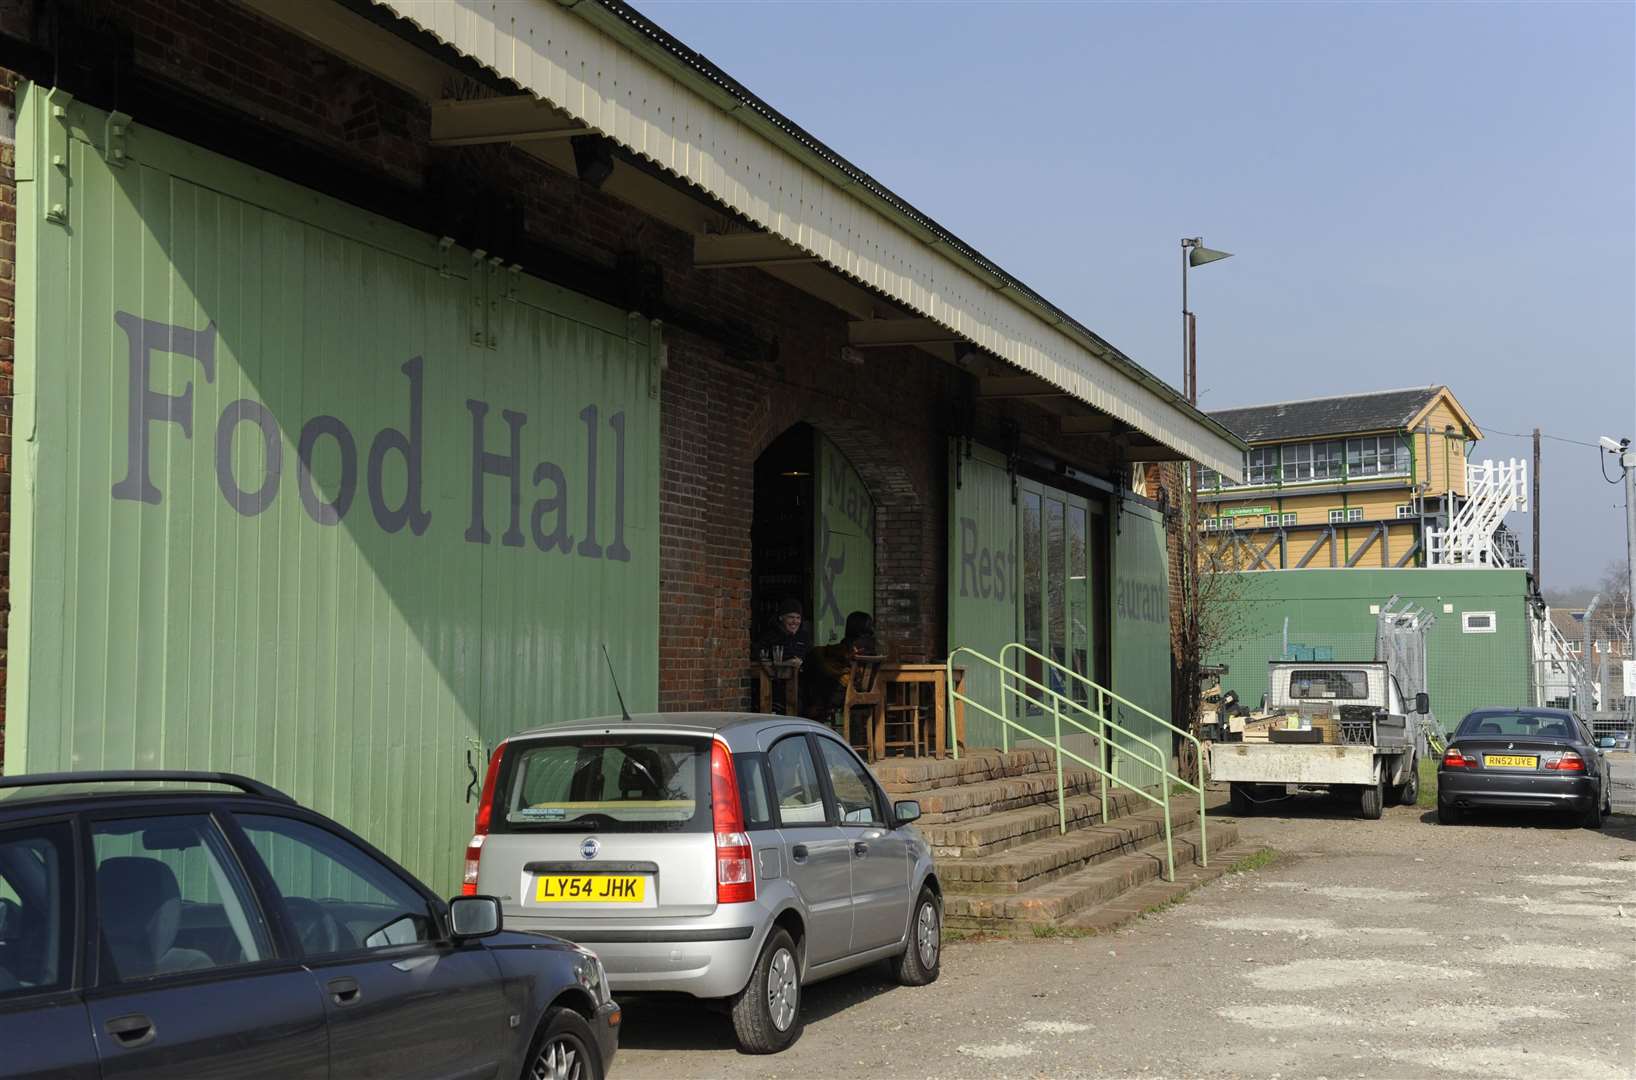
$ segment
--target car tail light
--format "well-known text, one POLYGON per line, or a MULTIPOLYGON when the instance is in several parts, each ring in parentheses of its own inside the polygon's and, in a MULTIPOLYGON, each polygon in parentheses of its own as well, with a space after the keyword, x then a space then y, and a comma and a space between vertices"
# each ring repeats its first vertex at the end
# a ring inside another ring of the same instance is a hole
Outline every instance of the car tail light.
POLYGON ((1560 758, 1546 763, 1545 768, 1549 771, 1561 771, 1584 772, 1586 768, 1584 760, 1575 752, 1570 751, 1562 754, 1560 758))
POLYGON ((494 790, 506 743, 502 741, 495 749, 491 757, 476 814, 473 836, 466 850, 461 891, 463 895, 476 895, 481 848, 490 828, 494 790))
POLYGON ((717 903, 735 903, 753 901, 756 897, 752 847, 744 828, 743 815, 732 757, 725 744, 713 741, 711 750, 712 811, 717 873, 717 903))
POLYGON ((1442 760, 1443 768, 1475 768, 1478 762, 1475 758, 1467 756, 1457 747, 1451 746, 1447 750, 1442 760))

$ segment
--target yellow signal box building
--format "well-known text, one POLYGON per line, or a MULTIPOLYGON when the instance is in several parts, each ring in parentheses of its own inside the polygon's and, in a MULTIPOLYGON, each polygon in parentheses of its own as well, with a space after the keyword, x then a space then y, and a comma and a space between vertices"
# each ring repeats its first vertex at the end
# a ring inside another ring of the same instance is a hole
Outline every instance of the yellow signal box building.
MULTIPOLYGON (((1221 569, 1244 570, 1357 567, 1390 568, 1445 563, 1456 558, 1438 540, 1463 523, 1474 485, 1484 486, 1484 466, 1468 467, 1469 450, 1483 435, 1447 386, 1437 385, 1211 411, 1210 415, 1248 442, 1243 483, 1232 483, 1210 469, 1199 470, 1200 560, 1221 569)), ((1495 566, 1521 566, 1519 542, 1501 521, 1485 528, 1480 552, 1461 556, 1495 566)))

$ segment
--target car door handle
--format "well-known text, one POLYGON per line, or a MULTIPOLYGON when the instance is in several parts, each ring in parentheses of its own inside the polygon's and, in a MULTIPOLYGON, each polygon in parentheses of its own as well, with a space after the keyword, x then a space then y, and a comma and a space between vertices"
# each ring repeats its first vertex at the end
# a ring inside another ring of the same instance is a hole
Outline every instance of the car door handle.
POLYGON ((869 850, 869 844, 860 840, 853 843, 853 851, 855 856, 860 858, 866 856, 869 850))
POLYGON ((361 989, 356 979, 351 977, 338 977, 328 981, 326 986, 330 993, 332 1001, 338 1006, 344 1007, 356 1004, 361 998, 361 989))
POLYGON ((801 863, 806 861, 809 854, 807 846, 803 844, 795 844, 791 850, 791 857, 794 862, 801 863))
POLYGON ((156 1038, 156 1028, 149 1017, 139 1014, 132 1014, 108 1020, 105 1025, 106 1030, 116 1038, 122 1047, 132 1049, 147 1045, 156 1038))

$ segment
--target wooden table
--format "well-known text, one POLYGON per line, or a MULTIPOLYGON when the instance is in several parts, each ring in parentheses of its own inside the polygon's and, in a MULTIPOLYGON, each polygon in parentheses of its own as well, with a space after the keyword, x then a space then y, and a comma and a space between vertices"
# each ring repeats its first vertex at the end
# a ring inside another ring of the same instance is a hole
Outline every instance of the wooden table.
POLYGON ((772 689, 775 682, 784 685, 786 715, 800 715, 799 691, 799 674, 802 662, 794 660, 757 661, 752 664, 752 671, 758 681, 759 691, 758 703, 764 712, 772 713, 774 705, 772 689))
MULTIPOLYGON (((941 663, 881 663, 879 677, 887 684, 931 684, 934 689, 934 735, 935 757, 944 757, 947 751, 946 729, 948 693, 947 683, 948 667, 941 663)), ((871 736, 876 758, 884 756, 885 728, 884 713, 871 736)), ((955 705, 956 746, 964 746, 964 703, 957 701, 955 705)), ((957 666, 954 670, 956 692, 964 692, 964 669, 957 666)))

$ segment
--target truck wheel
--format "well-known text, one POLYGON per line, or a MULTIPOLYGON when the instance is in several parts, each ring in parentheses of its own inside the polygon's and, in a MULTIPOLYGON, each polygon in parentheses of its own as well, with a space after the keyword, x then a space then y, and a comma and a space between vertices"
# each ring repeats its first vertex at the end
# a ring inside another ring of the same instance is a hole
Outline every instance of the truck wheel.
POLYGON ((1395 786, 1392 791, 1394 805, 1404 805, 1411 806, 1415 805, 1418 799, 1419 783, 1417 761, 1411 761, 1408 773, 1409 778, 1405 783, 1395 786))
POLYGON ((1372 784, 1360 787, 1360 804, 1362 817, 1369 820, 1379 820, 1382 815, 1385 791, 1384 777, 1372 784))
POLYGON ((1248 794, 1249 784, 1235 782, 1230 785, 1230 808, 1232 813, 1237 816, 1252 816, 1255 812, 1255 804, 1248 794))

